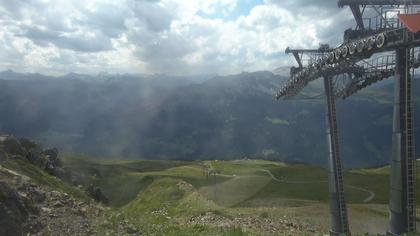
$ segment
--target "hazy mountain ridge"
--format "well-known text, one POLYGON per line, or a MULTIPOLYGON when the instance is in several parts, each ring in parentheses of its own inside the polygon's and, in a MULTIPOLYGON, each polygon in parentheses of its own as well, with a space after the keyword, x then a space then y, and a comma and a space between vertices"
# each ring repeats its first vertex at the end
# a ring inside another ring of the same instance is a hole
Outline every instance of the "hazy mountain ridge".
MULTIPOLYGON (((185 77, 128 75, 99 75, 82 79, 69 75, 59 78, 45 76, 37 79, 5 78, 4 73, 0 73, 0 111, 4 116, 0 123, 0 132, 35 138, 45 145, 56 146, 65 152, 75 152, 101 156, 121 156, 135 158, 162 159, 205 159, 209 158, 224 159, 242 158, 246 156, 302 162, 324 165, 326 158, 325 137, 325 106, 323 100, 304 100, 274 101, 273 90, 286 78, 262 71, 228 76, 217 76, 211 79, 197 79, 185 77)), ((347 100, 338 102, 338 109, 344 164, 349 167, 383 164, 389 160, 391 139, 392 95, 392 84, 386 83, 370 89, 347 100)), ((320 87, 316 84, 305 90, 309 93, 321 93, 320 87)))

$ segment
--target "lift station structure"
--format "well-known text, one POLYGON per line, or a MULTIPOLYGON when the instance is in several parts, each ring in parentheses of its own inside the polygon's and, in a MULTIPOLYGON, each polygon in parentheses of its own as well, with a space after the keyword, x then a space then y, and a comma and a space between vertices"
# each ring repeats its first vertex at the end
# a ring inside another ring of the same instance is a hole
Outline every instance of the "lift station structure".
POLYGON ((299 94, 308 83, 319 78, 323 78, 326 98, 326 116, 329 172, 328 176, 331 223, 330 235, 350 235, 344 189, 336 111, 336 98, 344 99, 372 84, 387 78, 394 78, 393 126, 392 131, 392 151, 390 163, 389 218, 387 233, 391 235, 400 235, 406 233, 416 232, 415 179, 416 160, 415 155, 414 128, 414 103, 412 78, 414 74, 414 70, 420 66, 420 0, 338 0, 338 7, 349 7, 354 17, 356 24, 355 28, 345 30, 342 44, 334 48, 322 43, 318 49, 286 49, 286 53, 293 55, 299 67, 290 68, 290 77, 276 93, 276 99, 288 99, 299 94))

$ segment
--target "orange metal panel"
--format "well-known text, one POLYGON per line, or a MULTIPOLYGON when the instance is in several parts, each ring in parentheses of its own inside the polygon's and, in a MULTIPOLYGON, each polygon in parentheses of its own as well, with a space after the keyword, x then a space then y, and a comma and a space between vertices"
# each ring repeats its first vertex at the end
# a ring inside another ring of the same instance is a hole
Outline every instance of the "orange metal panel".
POLYGON ((399 18, 410 31, 414 33, 420 32, 420 13, 416 13, 414 14, 398 14, 399 18))

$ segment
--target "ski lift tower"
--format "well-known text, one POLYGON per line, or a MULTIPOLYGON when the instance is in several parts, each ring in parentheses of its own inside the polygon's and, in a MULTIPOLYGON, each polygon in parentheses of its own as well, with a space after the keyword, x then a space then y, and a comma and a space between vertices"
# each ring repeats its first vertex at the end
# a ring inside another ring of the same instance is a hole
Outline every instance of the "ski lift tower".
MULTIPOLYGON (((349 42, 372 38, 380 36, 389 42, 385 50, 395 54, 395 77, 392 148, 390 179, 389 212, 389 219, 388 234, 397 235, 416 231, 415 179, 415 158, 414 125, 412 78, 410 68, 415 67, 414 47, 419 47, 420 15, 420 1, 416 0, 338 0, 339 7, 349 6, 357 24, 354 30, 350 29, 345 32, 345 41, 349 42)), ((372 50, 373 53, 381 50, 372 50)))
POLYGON ((388 233, 392 235, 398 235, 416 231, 415 183, 414 130, 412 76, 409 70, 419 67, 420 27, 420 0, 338 0, 339 7, 347 6, 351 9, 357 25, 354 29, 349 29, 344 32, 344 41, 340 46, 324 51, 293 50, 287 49, 285 53, 293 53, 300 67, 291 69, 290 79, 277 91, 276 98, 288 99, 298 94, 310 81, 323 77, 327 104, 327 133, 329 149, 330 175, 329 175, 331 223, 331 235, 350 234, 347 221, 347 212, 345 206, 339 151, 335 109, 335 98, 340 97, 344 99, 358 91, 372 84, 395 75, 395 87, 393 125, 393 141, 390 180, 389 224, 388 233), (317 60, 310 60, 306 65, 299 60, 304 53, 321 53, 317 60), (349 76, 339 77, 346 74, 349 76))

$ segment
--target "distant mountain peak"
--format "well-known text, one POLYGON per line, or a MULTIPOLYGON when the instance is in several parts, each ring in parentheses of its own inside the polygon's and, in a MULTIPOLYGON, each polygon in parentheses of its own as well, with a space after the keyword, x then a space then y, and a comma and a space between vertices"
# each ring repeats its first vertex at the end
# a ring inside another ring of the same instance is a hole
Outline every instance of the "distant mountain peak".
POLYGON ((282 76, 289 77, 290 75, 290 67, 286 66, 282 66, 277 68, 272 71, 273 74, 282 76))

